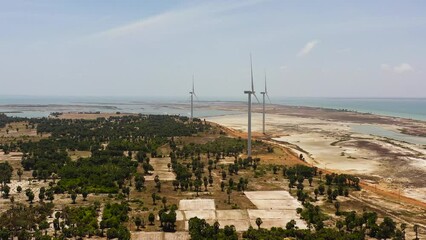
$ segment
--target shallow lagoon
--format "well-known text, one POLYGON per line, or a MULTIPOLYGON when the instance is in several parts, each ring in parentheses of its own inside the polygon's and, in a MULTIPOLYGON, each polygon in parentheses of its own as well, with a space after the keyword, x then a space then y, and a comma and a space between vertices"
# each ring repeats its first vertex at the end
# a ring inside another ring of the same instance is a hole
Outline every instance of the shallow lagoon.
POLYGON ((358 133, 365 134, 374 135, 376 136, 389 138, 414 144, 425 145, 426 145, 426 139, 425 137, 421 137, 413 136, 394 131, 386 129, 382 127, 376 125, 354 124, 355 125, 351 125, 351 131, 358 133))

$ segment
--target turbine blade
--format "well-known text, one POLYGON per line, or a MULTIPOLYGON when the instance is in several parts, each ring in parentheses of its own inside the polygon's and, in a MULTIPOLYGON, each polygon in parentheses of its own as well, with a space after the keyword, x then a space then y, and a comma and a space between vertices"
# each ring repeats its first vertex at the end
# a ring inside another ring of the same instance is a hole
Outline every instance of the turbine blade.
POLYGON ((252 58, 251 52, 250 54, 250 58, 251 72, 251 89, 254 94, 254 86, 253 73, 252 58))
POLYGON ((192 92, 195 93, 194 86, 194 73, 192 76, 192 92))
POLYGON ((259 104, 260 102, 255 93, 253 91, 252 93, 253 95, 256 99, 259 104))
POLYGON ((265 93, 269 101, 269 103, 272 103, 268 94, 266 93, 265 93))
POLYGON ((264 88, 265 92, 264 90, 265 94, 267 94, 267 87, 266 74, 266 70, 265 73, 265 90, 264 88))

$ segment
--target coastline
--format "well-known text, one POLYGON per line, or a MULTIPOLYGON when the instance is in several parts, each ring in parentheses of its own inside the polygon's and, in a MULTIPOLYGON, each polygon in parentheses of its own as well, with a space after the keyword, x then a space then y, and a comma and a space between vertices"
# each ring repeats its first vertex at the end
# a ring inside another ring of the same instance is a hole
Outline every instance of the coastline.
MULTIPOLYGON (((386 137, 357 132, 351 128, 352 124, 377 126, 384 129, 400 133, 400 129, 407 129, 416 128, 421 129, 421 134, 426 128, 426 122, 422 121, 349 112, 343 112, 305 107, 292 107, 271 105, 268 109, 266 118, 267 134, 261 138, 278 142, 298 154, 302 153, 308 163, 323 169, 329 169, 337 172, 353 174, 359 176, 369 184, 388 192, 397 191, 402 195, 426 203, 426 145, 411 143, 386 137), (330 113, 330 117, 326 118, 326 113, 330 113)), ((208 120, 240 132, 246 132, 247 114, 239 115, 209 117, 208 120)), ((259 106, 254 106, 253 126, 254 136, 261 134, 261 116, 259 106)), ((220 107, 226 109, 232 108, 241 111, 247 106, 235 104, 220 107)))

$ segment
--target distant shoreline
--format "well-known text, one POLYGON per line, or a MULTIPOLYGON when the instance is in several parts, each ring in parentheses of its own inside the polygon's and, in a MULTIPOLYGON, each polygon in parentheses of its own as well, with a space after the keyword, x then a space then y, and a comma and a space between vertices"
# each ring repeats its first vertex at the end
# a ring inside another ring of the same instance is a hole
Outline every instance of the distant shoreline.
MULTIPOLYGON (((167 100, 160 102, 148 102, 144 101, 139 103, 139 99, 131 99, 131 101, 120 101, 114 102, 114 99, 98 101, 84 101, 88 99, 79 99, 79 103, 57 103, 47 102, 41 103, 35 102, 30 104, 26 103, 20 103, 18 99, 14 104, 12 99, 7 103, 3 104, 0 97, 0 112, 21 117, 47 117, 53 112, 117 112, 139 114, 166 114, 187 116, 189 111, 189 102, 167 100)), ((399 132, 410 135, 426 137, 426 129, 423 129, 426 122, 426 116, 421 118, 406 116, 384 114, 377 112, 369 112, 357 110, 348 107, 344 108, 336 108, 324 106, 314 106, 294 105, 295 103, 279 102, 267 105, 267 113, 274 113, 289 115, 289 116, 312 117, 328 120, 332 120, 347 121, 359 123, 384 124, 392 124, 400 127, 399 132), (415 128, 419 125, 424 125, 419 129, 415 128)), ((246 101, 200 101, 195 103, 195 116, 205 117, 232 114, 231 112, 247 112, 246 101)), ((253 103, 253 112, 261 112, 261 104, 253 103)), ((426 99, 414 99, 420 101, 421 104, 426 103, 426 99)), ((424 110, 419 108, 419 115, 422 115, 422 111, 426 111, 426 104, 424 110)), ((360 99, 364 101, 367 99, 360 99)))

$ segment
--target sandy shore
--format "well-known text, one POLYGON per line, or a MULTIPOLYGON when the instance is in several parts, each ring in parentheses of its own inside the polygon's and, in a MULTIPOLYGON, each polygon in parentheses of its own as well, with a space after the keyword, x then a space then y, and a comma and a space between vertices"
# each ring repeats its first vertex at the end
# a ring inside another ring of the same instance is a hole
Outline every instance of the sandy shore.
MULTIPOLYGON (((328 169, 338 172, 354 174, 360 176, 363 180, 391 191, 397 191, 406 196, 426 202, 426 145, 404 142, 386 137, 354 132, 353 124, 366 124, 394 131, 415 124, 424 127, 426 123, 417 121, 389 118, 377 116, 376 120, 370 114, 364 123, 358 117, 353 121, 342 116, 338 121, 336 116, 327 120, 322 113, 317 117, 309 113, 307 118, 295 114, 287 115, 285 111, 281 112, 275 109, 273 114, 268 114, 266 122, 268 137, 288 147, 298 154, 302 153, 308 163, 324 169, 328 169)), ((247 131, 247 115, 243 114, 207 118, 207 120, 241 131, 247 131)), ((253 113, 253 131, 260 133, 262 129, 262 115, 258 113, 253 113)), ((242 110, 240 105, 237 110, 242 110)))

